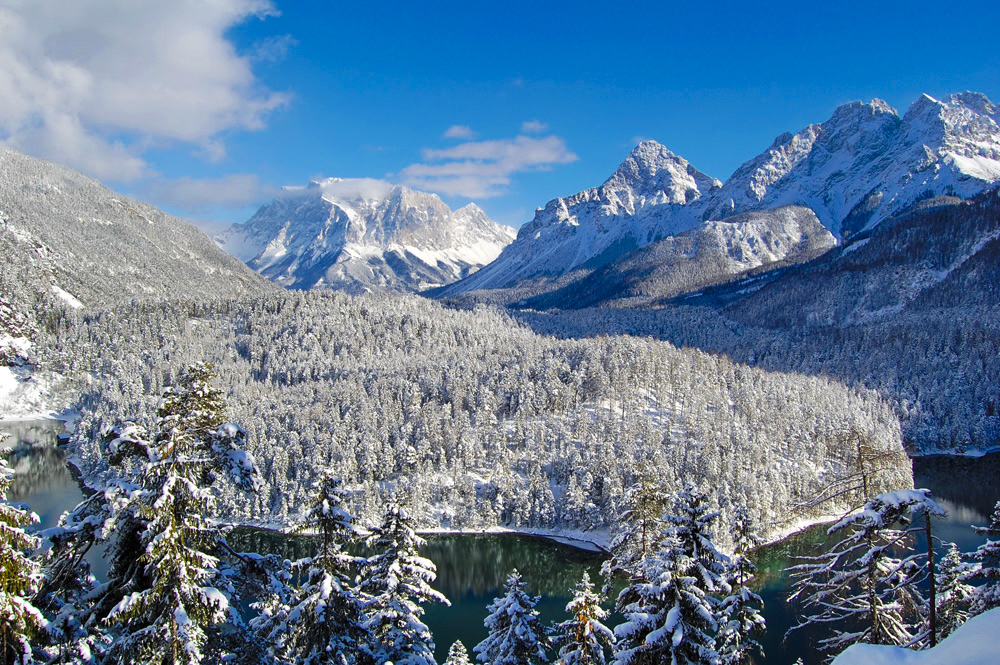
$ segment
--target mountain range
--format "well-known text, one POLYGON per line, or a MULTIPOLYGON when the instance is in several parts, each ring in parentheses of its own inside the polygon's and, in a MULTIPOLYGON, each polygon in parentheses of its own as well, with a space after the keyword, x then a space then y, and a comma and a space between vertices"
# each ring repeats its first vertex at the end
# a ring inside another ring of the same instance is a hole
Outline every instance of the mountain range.
POLYGON ((245 224, 235 224, 215 237, 220 246, 272 281, 289 288, 331 288, 356 293, 379 289, 398 291, 417 291, 453 282, 469 275, 498 256, 501 250, 515 238, 515 230, 495 223, 474 203, 453 211, 438 196, 379 180, 330 178, 311 182, 305 187, 284 188, 282 194, 263 207, 245 224))
MULTIPOLYGON (((640 248, 669 237, 744 213, 793 206, 808 208, 832 234, 843 241, 922 200, 941 195, 972 197, 1000 178, 1000 110, 982 94, 966 92, 938 100, 924 94, 902 116, 881 100, 844 104, 825 122, 779 136, 767 150, 739 167, 725 183, 705 175, 684 159, 654 141, 641 142, 603 185, 547 203, 518 233, 517 239, 492 263, 466 279, 434 292, 435 297, 516 287, 517 295, 547 293, 566 286, 569 274, 574 282, 640 248)), ((720 253, 711 260, 724 260, 720 253)))

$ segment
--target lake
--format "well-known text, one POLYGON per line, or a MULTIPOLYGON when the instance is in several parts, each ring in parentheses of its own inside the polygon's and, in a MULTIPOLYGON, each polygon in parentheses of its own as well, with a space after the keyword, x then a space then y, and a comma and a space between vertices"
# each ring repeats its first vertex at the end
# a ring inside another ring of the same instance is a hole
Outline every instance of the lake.
MULTIPOLYGON (((498 594, 510 570, 516 567, 522 574, 530 592, 542 596, 537 607, 545 623, 566 620, 564 608, 571 596, 570 591, 586 570, 597 585, 603 554, 585 551, 540 538, 510 534, 487 535, 434 535, 421 553, 435 562, 439 577, 434 586, 450 598, 451 606, 429 605, 424 619, 434 634, 439 662, 444 660, 451 642, 461 638, 469 651, 487 635, 482 623, 489 603, 498 594)), ((975 549, 984 539, 975 535, 969 524, 985 525, 1000 494, 996 480, 1000 477, 1000 453, 979 458, 927 457, 914 459, 916 486, 930 488, 950 517, 935 522, 935 534, 943 539, 956 542, 964 551, 975 549)), ((26 502, 41 516, 41 528, 54 525, 61 513, 84 498, 79 486, 65 462, 65 452, 56 445, 56 436, 63 431, 61 423, 52 421, 0 423, 0 430, 14 434, 12 461, 17 473, 9 499, 26 502)), ((758 580, 769 630, 763 640, 768 664, 791 664, 801 655, 807 665, 825 660, 812 646, 817 634, 799 630, 783 642, 784 632, 795 622, 796 608, 788 602, 788 579, 784 572, 796 556, 811 553, 824 537, 825 527, 814 527, 758 551, 754 558, 761 570, 758 580)), ((233 533, 234 543, 242 548, 280 552, 290 557, 305 556, 312 549, 308 538, 279 536, 271 532, 248 531, 233 533)), ((96 554, 93 561, 97 576, 104 574, 106 567, 96 554)), ((607 622, 614 626, 615 616, 607 622)))

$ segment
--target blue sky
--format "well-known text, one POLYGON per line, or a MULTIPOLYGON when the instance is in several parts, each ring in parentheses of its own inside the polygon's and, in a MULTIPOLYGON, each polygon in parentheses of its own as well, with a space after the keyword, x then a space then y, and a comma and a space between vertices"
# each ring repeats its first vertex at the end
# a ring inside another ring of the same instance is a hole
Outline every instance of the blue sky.
POLYGON ((77 167, 114 187, 193 220, 243 221, 280 186, 323 176, 384 178, 439 192, 453 207, 474 200, 497 220, 518 227, 549 199, 602 183, 640 138, 655 138, 705 172, 723 180, 781 133, 826 120, 840 103, 879 96, 902 112, 923 92, 938 96, 971 88, 1000 102, 1000 49, 995 48, 1000 3, 634 3, 620 7, 604 3, 335 3, 234 0, 155 2, 145 0, 18 2, 0 0, 0 99, 0 139, 21 150, 77 167))

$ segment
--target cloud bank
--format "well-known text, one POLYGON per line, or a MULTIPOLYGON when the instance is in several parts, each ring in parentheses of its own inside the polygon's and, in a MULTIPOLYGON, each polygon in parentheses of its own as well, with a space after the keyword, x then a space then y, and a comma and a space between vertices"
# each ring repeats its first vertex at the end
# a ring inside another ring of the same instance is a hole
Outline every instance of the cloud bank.
MULTIPOLYGON (((288 96, 262 88, 252 70, 254 54, 240 55, 226 36, 228 30, 247 19, 275 14, 272 4, 265 0, 171 0, 112 0, 100 2, 81 0, 13 1, 0 8, 0 119, 0 139, 11 147, 73 167, 100 179, 129 181, 153 175, 143 156, 148 149, 177 143, 189 144, 206 159, 217 161, 226 155, 222 135, 229 131, 262 129, 268 114, 287 103, 288 96)), ((271 57, 287 43, 267 43, 263 57, 271 57)))
POLYGON ((425 149, 422 154, 424 162, 408 166, 399 173, 399 177, 407 186, 449 195, 483 199, 504 194, 511 183, 512 176, 517 173, 550 169, 553 165, 571 163, 579 158, 570 151, 562 138, 556 136, 534 137, 520 135, 512 139, 466 142, 447 149, 425 149))

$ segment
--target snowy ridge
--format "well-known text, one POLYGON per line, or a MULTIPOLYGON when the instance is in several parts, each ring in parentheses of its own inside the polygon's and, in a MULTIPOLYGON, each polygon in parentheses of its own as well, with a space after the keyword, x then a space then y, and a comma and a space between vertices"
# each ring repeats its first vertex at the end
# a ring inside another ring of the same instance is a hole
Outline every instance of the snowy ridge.
POLYGON ((449 283, 465 276, 493 260, 514 237, 514 230, 495 223, 473 203, 453 212, 438 196, 378 180, 333 178, 312 182, 306 187, 286 188, 282 195, 260 209, 247 223, 234 225, 215 238, 220 246, 266 277, 286 287, 303 288, 326 287, 358 292, 380 289, 414 291, 449 283))
POLYGON ((956 93, 940 101, 923 94, 902 117, 882 100, 855 102, 839 107, 827 122, 810 126, 796 134, 780 135, 766 152, 741 166, 717 193, 706 211, 710 217, 785 204, 808 205, 826 226, 839 236, 846 236, 872 226, 921 199, 946 194, 967 198, 981 192, 986 186, 1000 178, 1000 116, 996 106, 980 93, 956 93))
POLYGON ((607 182, 600 187, 550 201, 518 234, 517 240, 504 250, 497 260, 474 275, 440 292, 442 296, 477 290, 508 288, 530 278, 559 276, 576 269, 601 267, 633 250, 709 221, 723 220, 740 213, 794 205, 810 208, 828 229, 841 239, 873 226, 925 198, 943 195, 972 197, 1000 178, 1000 110, 982 94, 966 92, 938 100, 924 94, 902 117, 884 101, 854 102, 838 107, 828 121, 777 137, 768 149, 736 170, 724 185, 704 174, 654 140, 639 144, 607 182))
POLYGON ((836 240, 808 208, 786 206, 772 210, 744 213, 722 221, 706 222, 690 230, 664 239, 630 253, 562 288, 527 300, 523 305, 534 309, 587 307, 611 302, 632 307, 649 305, 723 281, 766 265, 803 261, 836 245, 836 240))
POLYGON ((274 288, 214 245, 200 230, 149 205, 118 195, 80 172, 0 147, 0 252, 5 262, 0 277, 0 300, 20 312, 39 314, 57 305, 73 308, 103 306, 132 299, 170 296, 200 298, 266 292, 274 288))

